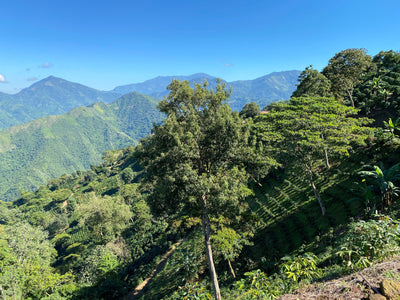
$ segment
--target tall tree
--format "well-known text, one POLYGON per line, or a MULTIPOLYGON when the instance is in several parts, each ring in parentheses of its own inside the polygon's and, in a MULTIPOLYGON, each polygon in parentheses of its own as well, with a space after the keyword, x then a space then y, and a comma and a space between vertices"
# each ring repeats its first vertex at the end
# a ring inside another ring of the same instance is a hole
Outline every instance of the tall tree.
POLYGON ((362 144, 371 132, 370 128, 362 126, 368 123, 369 119, 351 117, 357 113, 356 109, 342 104, 333 98, 313 97, 305 98, 292 98, 288 101, 271 104, 267 109, 269 113, 255 118, 255 130, 259 138, 264 144, 264 151, 275 154, 279 162, 292 163, 300 167, 306 175, 321 208, 321 213, 325 215, 325 208, 314 179, 315 173, 320 169, 321 162, 325 162, 326 169, 330 167, 330 156, 340 157, 347 155, 354 144, 362 144))
POLYGON ((297 85, 297 89, 293 92, 292 97, 311 96, 319 96, 324 97, 331 96, 330 90, 331 88, 331 83, 323 74, 312 68, 311 64, 300 74, 298 79, 299 83, 297 85))
POLYGON ((397 119, 400 115, 399 111, 400 107, 400 53, 392 51, 381 51, 375 56, 373 58, 374 67, 370 69, 367 75, 363 77, 363 82, 357 85, 354 91, 354 101, 357 108, 360 108, 362 113, 376 120, 376 125, 381 126, 383 120, 390 118, 397 119))
POLYGON ((366 54, 366 49, 346 49, 336 54, 329 60, 329 64, 324 68, 322 72, 330 81, 332 85, 331 89, 334 95, 338 99, 343 99, 347 97, 353 107, 355 107, 353 97, 353 92, 355 85, 361 82, 361 76, 368 68, 371 64, 372 60, 370 56, 366 54))
POLYGON ((248 153, 249 126, 236 112, 232 112, 227 102, 230 93, 220 81, 215 90, 208 89, 206 81, 203 85, 197 83, 194 89, 190 87, 189 81, 174 80, 168 87, 170 91, 169 96, 159 103, 159 109, 167 115, 162 125, 154 126, 152 135, 142 141, 136 151, 136 157, 145 170, 144 184, 148 187, 150 193, 149 202, 155 212, 177 214, 201 218, 209 268, 214 291, 215 299, 221 299, 218 281, 214 263, 211 240, 211 220, 223 216, 232 220, 237 220, 246 206, 241 200, 249 193, 246 183, 248 178, 243 161, 244 153, 248 153))
POLYGON ((250 118, 255 117, 255 116, 260 114, 260 107, 256 102, 252 102, 250 103, 246 103, 240 112, 239 115, 243 117, 244 118, 250 118))
POLYGON ((381 51, 376 55, 373 57, 373 61, 377 66, 378 70, 382 70, 388 71, 392 70, 392 68, 400 64, 400 52, 396 52, 392 50, 388 51, 381 51))

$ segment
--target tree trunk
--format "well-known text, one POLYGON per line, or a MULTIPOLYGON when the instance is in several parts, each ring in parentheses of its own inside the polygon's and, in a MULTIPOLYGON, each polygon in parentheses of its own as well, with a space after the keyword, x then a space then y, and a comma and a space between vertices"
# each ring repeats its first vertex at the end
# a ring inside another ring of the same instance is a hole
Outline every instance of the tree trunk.
POLYGON ((231 273, 234 279, 235 277, 236 279, 236 276, 231 264, 230 260, 228 258, 227 262, 228 260, 228 263, 231 273))
MULTIPOLYGON (((329 161, 328 152, 326 147, 324 147, 324 151, 325 163, 327 169, 330 169, 330 165, 329 161)), ((325 135, 321 134, 321 137, 324 141, 324 136, 325 135)))
POLYGON ((320 206, 323 217, 325 214, 326 210, 323 203, 319 193, 316 187, 312 176, 312 172, 308 165, 306 165, 306 171, 309 178, 310 183, 316 197, 320 206))
POLYGON ((350 90, 346 90, 350 99, 352 107, 355 108, 354 99, 353 101, 352 92, 351 94, 350 90))
POLYGON ((1 293, 0 294, 3 300, 6 300, 6 298, 4 294, 4 292, 2 286, 0 286, 0 291, 1 293))
POLYGON ((330 169, 330 165, 329 160, 327 149, 325 147, 324 152, 325 160, 325 164, 327 169, 330 169))
POLYGON ((211 280, 213 287, 215 300, 221 300, 221 297, 217 275, 214 264, 211 243, 211 232, 210 223, 206 207, 206 198, 204 194, 202 197, 203 207, 202 226, 205 240, 205 244, 207 256, 208 263, 210 271, 211 280))

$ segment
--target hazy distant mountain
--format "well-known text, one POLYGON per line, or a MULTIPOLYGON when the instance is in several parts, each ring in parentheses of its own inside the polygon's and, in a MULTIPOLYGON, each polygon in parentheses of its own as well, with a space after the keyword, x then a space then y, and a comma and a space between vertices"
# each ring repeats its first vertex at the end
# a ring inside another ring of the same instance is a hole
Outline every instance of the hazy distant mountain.
POLYGON ((290 71, 276 72, 251 80, 243 80, 230 82, 227 84, 233 87, 233 91, 229 102, 233 110, 241 110, 246 103, 254 101, 258 103, 262 108, 273 101, 289 99, 296 87, 297 81, 301 71, 295 70, 290 71))
POLYGON ((32 120, 49 115, 63 114, 76 107, 89 105, 89 104, 100 101, 108 103, 118 98, 121 94, 110 92, 105 92, 96 90, 77 83, 70 82, 60 78, 50 76, 13 95, 0 93, 0 130, 15 125, 25 123, 32 120))
MULTIPOLYGON (((202 72, 187 76, 162 76, 139 83, 120 86, 111 91, 106 92, 87 87, 83 85, 52 76, 37 82, 16 94, 10 94, 0 93, 0 130, 16 125, 21 124, 49 115, 63 114, 76 107, 85 106, 95 102, 101 102, 108 103, 129 92, 137 92, 151 96, 157 99, 161 99, 168 94, 167 86, 174 79, 187 80, 193 83, 202 83, 206 78, 212 89, 215 85, 217 78, 202 72)), ((240 110, 248 102, 255 101, 262 107, 273 101, 289 98, 296 87, 297 79, 301 71, 286 71, 284 72, 277 72, 252 80, 246 80, 227 82, 228 86, 232 86, 233 90, 229 103, 234 110, 240 110)))
POLYGON ((133 91, 152 96, 156 98, 162 97, 168 94, 166 87, 170 84, 173 79, 186 80, 195 83, 202 83, 206 79, 209 81, 216 81, 217 78, 204 73, 197 73, 192 75, 186 76, 161 76, 139 83, 130 84, 116 87, 112 92, 116 92, 122 94, 128 93, 133 91))
MULTIPOLYGON (((253 80, 244 80, 229 82, 223 81, 233 88, 232 94, 229 102, 233 110, 241 110, 246 103, 254 101, 263 107, 273 101, 280 100, 289 99, 292 93, 296 88, 297 81, 300 71, 294 70, 292 71, 275 72, 253 80)), ((116 87, 112 92, 123 93, 134 91, 153 96, 159 99, 169 94, 166 88, 173 79, 187 80, 193 83, 201 83, 206 79, 210 83, 210 87, 214 88, 217 78, 203 73, 198 73, 188 76, 168 76, 158 77, 143 82, 116 87)))
POLYGON ((65 174, 70 174, 75 171, 88 169, 90 165, 99 163, 103 152, 107 150, 118 149, 136 144, 141 138, 149 134, 154 122, 160 122, 163 115, 156 110, 157 101, 150 97, 136 93, 130 93, 110 104, 96 103, 89 106, 76 108, 65 114, 45 117, 22 125, 14 126, 0 132, 0 200, 12 200, 18 195, 20 190, 31 190, 45 183, 51 178, 55 178, 65 174))

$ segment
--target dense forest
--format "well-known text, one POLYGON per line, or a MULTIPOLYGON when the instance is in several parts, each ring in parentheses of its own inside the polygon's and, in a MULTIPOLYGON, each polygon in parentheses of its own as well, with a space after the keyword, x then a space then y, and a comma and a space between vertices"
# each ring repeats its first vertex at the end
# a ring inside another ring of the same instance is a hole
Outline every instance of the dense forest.
POLYGON ((10 201, 20 196, 20 191, 33 191, 51 179, 80 170, 89 169, 90 165, 101 162, 102 153, 107 150, 113 150, 135 145, 150 132, 153 124, 161 121, 163 117, 161 113, 157 111, 157 101, 151 97, 132 92, 123 96, 109 104, 98 102, 88 106, 76 108, 65 114, 44 117, 24 124, 11 127, 0 131, 0 198, 5 201, 10 201))
MULTIPOLYGON (((154 124, 152 132, 136 146, 103 152, 103 163, 51 180, 33 192, 25 192, 13 202, 0 202, 0 299, 273 299, 313 283, 319 283, 353 273, 400 253, 400 203, 400 52, 383 51, 372 57, 363 49, 348 49, 335 54, 321 72, 309 66, 299 76, 297 88, 290 99, 269 104, 261 110, 256 103, 246 104, 240 112, 232 111, 228 102, 232 90, 221 81, 210 88, 206 81, 193 86, 187 81, 173 80, 168 87, 169 93, 158 105, 158 110, 166 116, 162 123, 154 124)), ((368 298, 368 279, 358 289, 368 298)), ((387 273, 387 279, 399 279, 398 269, 387 273)))

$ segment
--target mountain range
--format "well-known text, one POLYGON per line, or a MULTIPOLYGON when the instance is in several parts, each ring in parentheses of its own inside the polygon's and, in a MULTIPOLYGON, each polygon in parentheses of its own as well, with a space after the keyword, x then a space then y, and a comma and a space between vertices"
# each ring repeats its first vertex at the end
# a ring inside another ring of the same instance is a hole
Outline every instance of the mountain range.
MULTIPOLYGON (((296 84, 301 71, 295 70, 290 71, 274 72, 264 76, 251 80, 241 80, 229 82, 222 80, 228 86, 232 87, 232 92, 229 103, 233 110, 240 111, 245 104, 253 101, 257 103, 262 107, 274 101, 289 99, 292 93, 296 88, 296 84)), ((188 76, 162 76, 139 83, 119 86, 110 92, 117 93, 125 93, 134 91, 148 95, 158 99, 162 98, 169 94, 165 87, 174 79, 186 80, 192 83, 202 83, 206 79, 212 88, 216 85, 217 77, 202 73, 198 73, 188 76)))
MULTIPOLYGON (((161 76, 139 83, 119 86, 111 91, 101 91, 76 83, 52 76, 39 81, 15 94, 0 93, 0 130, 16 125, 21 124, 46 116, 64 114, 76 107, 88 105, 95 102, 110 103, 125 94, 132 92, 136 92, 151 96, 157 99, 161 99, 168 94, 167 86, 174 79, 187 80, 193 83, 201 83, 206 79, 212 89, 217 81, 217 77, 202 73, 198 73, 188 76, 161 76)), ((273 101, 288 99, 295 88, 300 71, 293 71, 275 72, 253 80, 242 80, 230 82, 223 81, 233 88, 229 102, 233 110, 240 111, 246 103, 255 101, 262 107, 273 101)))
POLYGON ((95 102, 103 102, 108 103, 118 98, 121 94, 110 92, 104 92, 76 83, 71 82, 52 76, 51 76, 35 83, 29 87, 22 90, 18 93, 13 95, 0 93, 0 130, 15 125, 24 123, 49 115, 56 115, 65 113, 76 107, 88 105, 95 102))

